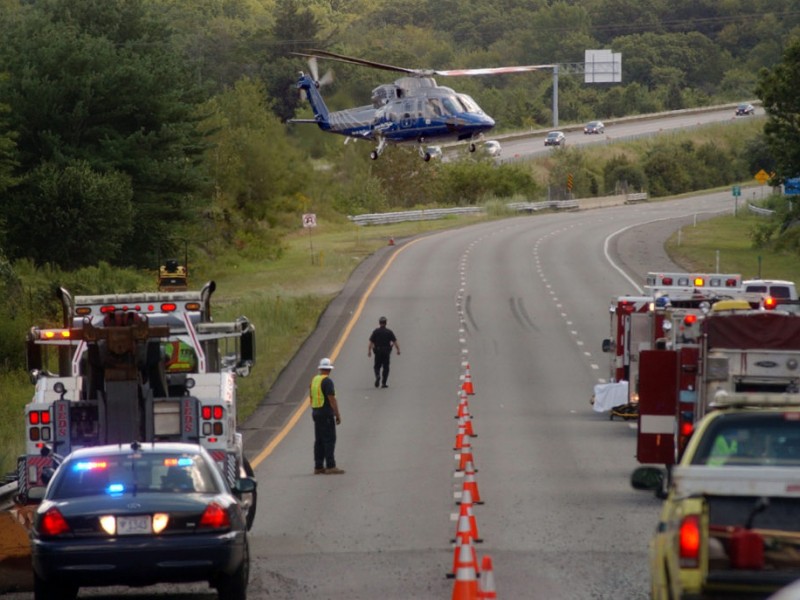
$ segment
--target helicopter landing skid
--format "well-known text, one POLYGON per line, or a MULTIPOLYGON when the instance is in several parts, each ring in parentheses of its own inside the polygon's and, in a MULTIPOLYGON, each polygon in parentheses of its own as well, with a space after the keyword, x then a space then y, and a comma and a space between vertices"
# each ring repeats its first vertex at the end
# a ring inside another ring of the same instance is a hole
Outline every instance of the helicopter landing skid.
POLYGON ((370 153, 370 158, 373 160, 377 160, 380 155, 381 155, 387 144, 386 138, 380 136, 377 148, 370 153))

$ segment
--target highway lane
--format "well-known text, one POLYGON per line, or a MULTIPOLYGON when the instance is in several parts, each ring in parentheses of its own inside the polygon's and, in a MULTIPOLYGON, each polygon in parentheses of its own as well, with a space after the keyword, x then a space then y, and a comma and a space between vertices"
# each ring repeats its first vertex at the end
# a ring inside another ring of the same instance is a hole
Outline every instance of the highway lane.
MULTIPOLYGON (((252 535, 251 598, 295 598, 364 599, 449 598, 453 583, 444 576, 452 568, 455 503, 455 414, 463 363, 468 360, 477 393, 468 399, 478 437, 472 441, 478 482, 485 504, 473 508, 484 543, 477 546, 479 555, 492 555, 499 597, 551 600, 643 598, 647 597, 647 546, 660 506, 651 495, 633 493, 627 479, 634 466, 635 438, 631 425, 592 412, 589 401, 593 384, 607 377, 607 357, 599 352, 600 340, 608 334, 608 302, 612 295, 634 291, 634 285, 609 263, 605 255, 624 257, 624 269, 638 282, 648 269, 672 266, 658 249, 665 233, 676 228, 676 215, 689 224, 696 213, 731 206, 728 193, 708 197, 570 213, 519 217, 431 235, 388 250, 391 262, 362 306, 349 302, 336 307, 353 326, 341 337, 327 335, 306 353, 314 359, 297 368, 303 381, 311 377, 319 357, 332 354, 343 419, 337 457, 345 476, 312 475, 312 425, 307 410, 270 455, 258 457, 259 511, 252 535), (383 313, 399 337, 403 355, 393 356, 389 390, 375 389, 367 353, 367 337, 383 313)), ((162 598, 161 592, 180 592, 171 597, 197 600, 214 598, 201 587, 159 586, 158 590, 88 590, 80 596, 162 598)))

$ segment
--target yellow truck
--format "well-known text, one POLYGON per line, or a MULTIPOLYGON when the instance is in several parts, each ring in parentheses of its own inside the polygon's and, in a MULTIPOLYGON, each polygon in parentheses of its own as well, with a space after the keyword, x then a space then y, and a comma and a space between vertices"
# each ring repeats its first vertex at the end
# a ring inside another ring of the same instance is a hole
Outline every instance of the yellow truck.
POLYGON ((763 598, 800 578, 800 394, 723 393, 714 400, 711 411, 699 421, 679 464, 673 467, 669 477, 662 467, 641 466, 632 473, 631 483, 634 488, 661 492, 666 487, 666 496, 656 531, 650 545, 651 597, 655 599, 763 598))

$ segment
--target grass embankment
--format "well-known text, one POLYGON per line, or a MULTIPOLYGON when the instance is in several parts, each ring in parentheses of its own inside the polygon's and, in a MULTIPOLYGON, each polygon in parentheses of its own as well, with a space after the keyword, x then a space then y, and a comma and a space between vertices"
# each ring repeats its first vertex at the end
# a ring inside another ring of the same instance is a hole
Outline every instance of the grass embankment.
MULTIPOLYGON (((340 290, 353 270, 362 260, 387 243, 390 237, 398 239, 436 230, 471 224, 490 217, 460 216, 436 221, 412 222, 373 227, 359 227, 349 223, 332 224, 322 223, 310 233, 301 231, 285 239, 285 251, 280 259, 269 261, 246 259, 246 252, 215 257, 213 262, 198 261, 190 265, 191 286, 194 290, 210 279, 218 285, 213 304, 214 320, 229 321, 243 314, 256 326, 257 342, 256 364, 249 377, 239 379, 239 411, 241 420, 250 415, 273 384, 281 371, 315 327, 324 309, 340 290)), ((21 370, 0 375, 0 474, 14 470, 17 456, 24 451, 23 406, 30 401, 33 389, 27 374, 21 370)), ((20 353, 25 349, 20 339, 20 353)))
POLYGON ((796 254, 776 252, 766 249, 754 249, 749 233, 758 225, 763 222, 764 218, 739 210, 737 216, 731 215, 699 222, 695 225, 686 227, 672 235, 666 245, 667 252, 674 262, 687 270, 702 272, 714 272, 718 270, 723 273, 739 273, 745 278, 758 278, 781 279, 800 281, 800 262, 796 254))

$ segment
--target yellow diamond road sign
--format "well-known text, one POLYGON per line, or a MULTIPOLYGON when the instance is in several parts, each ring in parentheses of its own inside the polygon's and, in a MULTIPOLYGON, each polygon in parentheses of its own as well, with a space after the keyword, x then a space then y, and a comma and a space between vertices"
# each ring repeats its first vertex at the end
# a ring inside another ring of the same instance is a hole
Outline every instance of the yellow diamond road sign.
POLYGON ((763 185, 769 180, 770 176, 770 175, 766 173, 762 168, 758 173, 755 174, 755 179, 762 185, 763 185))

